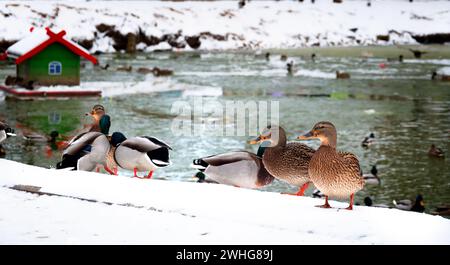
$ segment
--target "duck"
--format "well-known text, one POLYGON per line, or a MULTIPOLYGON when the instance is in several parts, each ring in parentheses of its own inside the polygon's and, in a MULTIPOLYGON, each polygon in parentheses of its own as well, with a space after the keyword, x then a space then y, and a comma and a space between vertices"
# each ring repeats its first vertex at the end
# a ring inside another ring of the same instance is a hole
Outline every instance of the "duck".
POLYGON ((389 62, 393 62, 397 61, 399 62, 403 62, 404 57, 403 55, 399 55, 398 58, 387 58, 388 63, 389 62))
POLYGON ((134 176, 132 177, 143 179, 151 179, 155 169, 165 167, 171 164, 169 152, 172 148, 164 142, 154 137, 144 136, 133 137, 128 139, 120 132, 114 132, 111 136, 111 147, 106 158, 106 170, 110 173, 116 175, 118 168, 134 171, 134 176), (142 172, 143 170, 149 173, 145 176, 141 177, 137 175, 137 172, 142 172))
POLYGON ((433 71, 431 76, 431 80, 449 81, 450 81, 450 75, 440 74, 437 73, 437 71, 433 71))
POLYGON ((320 147, 313 155, 309 164, 308 173, 310 179, 317 188, 325 194, 325 204, 317 207, 327 208, 331 208, 328 202, 328 197, 337 197, 341 198, 350 196, 350 205, 345 209, 353 210, 354 194, 364 187, 364 181, 358 159, 354 154, 347 152, 339 152, 336 150, 337 142, 337 131, 335 126, 329 121, 322 121, 315 124, 312 130, 305 134, 297 137, 298 140, 302 140, 319 139, 321 143, 320 147))
POLYGON ((311 56, 311 60, 314 64, 316 58, 316 54, 314 53, 312 53, 311 56))
POLYGON ((288 75, 291 75, 292 77, 294 70, 294 63, 295 62, 291 61, 290 62, 286 64, 288 75))
POLYGON ((450 216, 450 206, 446 205, 447 206, 440 206, 435 209, 436 210, 432 212, 433 215, 448 216, 450 216))
POLYGON ((371 170, 370 172, 372 173, 368 174, 363 174, 363 178, 365 182, 365 184, 369 184, 378 185, 382 182, 381 181, 377 174, 378 172, 376 165, 373 165, 371 170))
POLYGON ((428 52, 417 50, 409 49, 414 55, 415 58, 420 59, 422 55, 428 53, 428 52))
POLYGON ((71 170, 93 171, 98 169, 99 165, 105 167, 106 163, 106 156, 110 149, 110 142, 106 135, 101 132, 86 132, 78 135, 71 140, 63 152, 61 161, 57 163, 56 168, 57 169, 71 168, 71 170))
MULTIPOLYGON (((247 151, 236 151, 224 153, 196 159, 193 160, 192 167, 197 169, 202 173, 206 174, 209 178, 208 180, 222 184, 235 186, 243 188, 257 189, 267 185, 273 182, 274 178, 265 168, 262 159, 265 147, 261 145, 258 150, 257 155, 247 151)), ((202 175, 197 176, 200 180, 202 175)))
POLYGON ((119 67, 118 66, 117 71, 121 71, 130 72, 132 71, 132 66, 129 66, 125 67, 119 67))
POLYGON ((320 190, 316 188, 316 189, 313 190, 312 197, 315 198, 323 198, 325 196, 320 190))
POLYGON ((415 199, 414 204, 411 200, 407 199, 398 201, 394 200, 393 201, 394 206, 398 209, 408 211, 413 211, 423 213, 425 210, 425 205, 423 197, 421 194, 418 194, 415 199))
POLYGON ((372 145, 375 141, 375 137, 374 133, 369 133, 371 134, 367 137, 365 137, 361 144, 362 147, 367 148, 372 145))
POLYGON ((153 73, 153 70, 145 67, 140 67, 142 68, 138 68, 137 72, 141 74, 146 74, 153 73))
POLYGON ((92 117, 94 121, 92 124, 88 125, 85 126, 89 132, 100 132, 106 135, 108 135, 111 124, 111 119, 109 115, 107 115, 104 106, 99 104, 95 104, 97 105, 94 105, 91 111, 87 113, 85 113, 86 116, 90 116, 92 117))
POLYGON ((168 76, 173 75, 173 71, 168 69, 161 69, 157 67, 153 67, 152 72, 154 75, 154 76, 158 77, 163 76, 168 76))
POLYGON ((429 152, 428 150, 428 155, 431 157, 444 158, 445 156, 445 155, 442 149, 439 148, 434 145, 436 144, 432 144, 430 147, 429 152))
POLYGON ((22 130, 23 135, 23 139, 27 141, 34 142, 39 142, 56 143, 56 140, 59 135, 59 132, 55 130, 53 131, 48 135, 44 135, 39 133, 27 130, 23 131, 22 130))
POLYGON ((268 141, 269 142, 264 151, 262 158, 263 165, 270 175, 280 180, 288 183, 299 188, 298 192, 291 195, 303 196, 311 181, 308 174, 308 165, 315 151, 314 149, 304 144, 296 142, 287 143, 287 139, 285 131, 280 125, 268 125, 261 133, 258 137, 249 141, 249 144, 257 144, 268 141))
POLYGON ((287 61, 287 55, 283 54, 280 56, 280 60, 283 61, 287 61))
POLYGON ((270 59, 270 54, 271 56, 270 52, 266 52, 265 55, 266 62, 267 61, 271 60, 270 59))
POLYGON ((0 157, 2 157, 6 155, 6 151, 1 144, 4 141, 8 138, 17 135, 14 133, 14 129, 13 129, 6 124, 7 123, 0 122, 0 157))
POLYGON ((386 208, 392 208, 387 205, 383 204, 373 204, 373 200, 371 199, 372 198, 368 196, 364 198, 364 205, 367 206, 371 207, 386 208))
POLYGON ((350 74, 345 72, 336 71, 336 78, 339 79, 348 79, 350 78, 350 74))

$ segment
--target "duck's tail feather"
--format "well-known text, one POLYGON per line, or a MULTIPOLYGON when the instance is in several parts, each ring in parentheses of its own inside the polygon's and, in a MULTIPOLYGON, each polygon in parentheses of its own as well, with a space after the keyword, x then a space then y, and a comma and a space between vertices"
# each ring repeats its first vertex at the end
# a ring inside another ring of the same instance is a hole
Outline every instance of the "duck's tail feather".
POLYGON ((208 167, 208 163, 207 163, 202 159, 194 159, 192 165, 191 163, 191 167, 197 169, 201 171, 203 171, 208 167))

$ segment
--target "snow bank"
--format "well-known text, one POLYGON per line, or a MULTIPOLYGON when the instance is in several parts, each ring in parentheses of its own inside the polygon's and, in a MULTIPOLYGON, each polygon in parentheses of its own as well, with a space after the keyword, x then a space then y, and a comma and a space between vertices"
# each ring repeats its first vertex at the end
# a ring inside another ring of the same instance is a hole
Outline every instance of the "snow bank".
POLYGON ((138 38, 138 49, 149 51, 174 47, 190 50, 200 43, 200 49, 207 50, 240 49, 293 48, 308 46, 361 45, 382 44, 415 44, 416 40, 411 36, 439 33, 449 33, 450 21, 448 1, 416 1, 410 3, 403 0, 381 1, 372 1, 372 7, 367 7, 367 2, 346 0, 341 4, 334 4, 329 1, 316 1, 315 5, 307 1, 301 3, 294 1, 252 1, 240 10, 236 1, 200 1, 194 2, 156 1, 72 1, 65 3, 54 1, 5 1, 0 4, 0 35, 5 40, 18 40, 26 36, 30 27, 56 27, 65 29, 70 36, 79 41, 87 40, 91 52, 99 51, 110 52, 114 50, 113 45, 126 47, 126 35, 133 32, 138 38))
MULTIPOLYGON (((450 221, 441 217, 397 210, 356 206, 354 211, 317 208, 313 205, 321 204, 322 200, 304 197, 298 197, 269 192, 250 190, 221 185, 158 180, 143 180, 126 177, 84 172, 61 171, 36 167, 7 160, 0 159, 0 243, 55 243, 59 244, 74 243, 135 243, 202 244, 207 243, 280 244, 450 244, 450 221), (16 185, 28 185, 40 187, 39 192, 58 194, 64 196, 41 196, 8 189, 16 185), (91 200, 83 201, 69 196, 91 200)), ((331 201, 333 207, 347 207, 346 203, 331 201)))

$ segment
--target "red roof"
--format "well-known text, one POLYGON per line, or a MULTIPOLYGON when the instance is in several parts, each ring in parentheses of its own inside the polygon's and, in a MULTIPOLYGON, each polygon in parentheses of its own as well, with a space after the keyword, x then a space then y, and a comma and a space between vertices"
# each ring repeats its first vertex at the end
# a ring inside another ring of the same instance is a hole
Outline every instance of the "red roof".
POLYGON ((49 37, 48 39, 33 48, 24 54, 23 54, 16 59, 16 64, 19 64, 24 61, 32 57, 43 50, 50 45, 56 42, 63 45, 74 53, 90 61, 94 64, 98 64, 97 59, 91 55, 82 48, 74 43, 63 38, 65 36, 66 32, 63 30, 58 33, 54 33, 48 28, 46 28, 46 32, 49 37))

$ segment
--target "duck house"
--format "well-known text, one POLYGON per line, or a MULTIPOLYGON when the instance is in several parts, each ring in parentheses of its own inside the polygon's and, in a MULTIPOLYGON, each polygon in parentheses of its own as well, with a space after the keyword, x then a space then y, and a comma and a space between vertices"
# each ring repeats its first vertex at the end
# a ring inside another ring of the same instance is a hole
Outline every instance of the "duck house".
POLYGON ((28 84, 30 83, 43 86, 58 85, 80 85, 80 56, 94 64, 98 64, 97 60, 94 56, 90 55, 88 51, 76 43, 66 37, 66 32, 63 30, 58 33, 53 32, 48 27, 44 30, 36 30, 30 29, 31 33, 30 35, 14 44, 7 49, 6 54, 8 58, 15 60, 16 68, 16 76, 17 80, 21 80, 20 84, 28 84))

